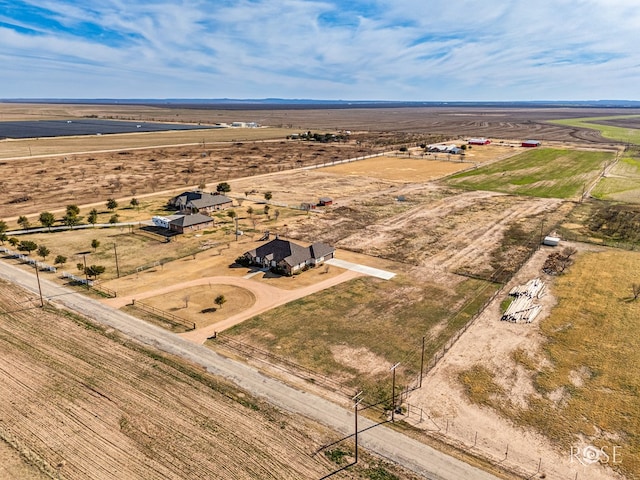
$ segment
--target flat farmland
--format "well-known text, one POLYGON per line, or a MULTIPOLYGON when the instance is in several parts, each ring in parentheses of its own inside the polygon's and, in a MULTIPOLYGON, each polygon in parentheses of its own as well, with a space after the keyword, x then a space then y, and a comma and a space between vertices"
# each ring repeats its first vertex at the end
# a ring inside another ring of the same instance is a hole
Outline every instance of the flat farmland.
POLYGON ((579 197, 584 190, 598 178, 606 163, 614 161, 615 153, 605 151, 601 152, 572 150, 543 149, 531 150, 498 163, 458 174, 447 179, 447 185, 477 190, 487 190, 547 198, 566 198, 579 197))
POLYGON ((325 168, 324 171, 347 176, 363 176, 388 180, 424 182, 448 175, 470 167, 468 163, 449 161, 440 161, 419 158, 405 159, 401 157, 380 157, 373 159, 369 159, 325 168))
POLYGON ((616 201, 628 203, 640 203, 640 158, 637 151, 632 155, 623 157, 612 168, 608 170, 604 178, 601 179, 591 193, 592 196, 599 199, 616 201))
POLYGON ((577 118, 557 120, 552 121, 554 124, 572 127, 587 128, 599 133, 604 138, 623 143, 627 143, 640 144, 640 129, 638 129, 638 115, 616 115, 616 116, 577 118))
MULTIPOLYGON (((0 436, 20 448, 21 453, 50 478, 81 479, 177 479, 182 478, 285 479, 320 478, 339 467, 328 455, 313 453, 323 444, 335 440, 335 434, 305 419, 288 415, 186 362, 148 350, 110 330, 90 324, 72 315, 49 309, 29 309, 34 300, 15 287, 0 282, 0 306, 5 313, 0 317, 0 356, 3 380, 0 384, 0 436)), ((400 479, 412 478, 361 452, 361 467, 334 476, 343 479, 367 477, 369 471, 381 471, 400 479)), ((2 465, 20 473, 20 466, 2 465)), ((17 478, 41 478, 34 475, 17 478)))
POLYGON ((43 158, 86 153, 91 152, 111 152, 130 149, 144 149, 156 146, 165 147, 188 145, 200 145, 204 150, 208 144, 220 142, 231 142, 260 141, 286 137, 291 134, 291 130, 274 128, 224 128, 220 129, 209 129, 138 133, 62 137, 0 140, 0 159, 21 158, 43 158))
POLYGON ((49 158, 31 158, 0 161, 0 186, 4 193, 1 206, 3 218, 39 212, 62 207, 66 204, 88 204, 114 198, 138 196, 168 189, 189 189, 201 184, 210 184, 214 189, 216 183, 234 178, 252 176, 361 156, 363 149, 354 143, 340 144, 322 144, 313 142, 287 141, 283 138, 277 142, 229 142, 221 144, 198 144, 185 147, 169 147, 128 150, 124 147, 117 151, 98 153, 73 154, 49 158))
MULTIPOLYGON (((64 118, 96 115, 100 118, 198 123, 230 123, 234 121, 255 121, 263 125, 281 126, 294 131, 304 131, 311 129, 364 131, 369 132, 403 132, 444 135, 449 138, 472 137, 482 136, 492 138, 526 139, 531 138, 548 141, 600 143, 611 143, 611 139, 603 138, 598 131, 588 127, 549 123, 553 120, 602 116, 602 108, 563 108, 445 107, 357 108, 328 109, 324 108, 253 108, 236 106, 228 108, 212 105, 108 105, 0 104, 0 119, 11 120, 42 118, 64 118)), ((631 109, 608 109, 607 113, 614 115, 628 115, 638 111, 631 109)))

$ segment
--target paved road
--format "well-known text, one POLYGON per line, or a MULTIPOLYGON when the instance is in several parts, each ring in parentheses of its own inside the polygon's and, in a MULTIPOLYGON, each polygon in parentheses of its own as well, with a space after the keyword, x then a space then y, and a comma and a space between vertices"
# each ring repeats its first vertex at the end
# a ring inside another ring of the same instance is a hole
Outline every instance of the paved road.
MULTIPOLYGON (((169 353, 180 356, 204 367, 212 374, 224 377, 251 393, 264 398, 274 405, 292 413, 305 415, 345 435, 352 434, 354 420, 352 412, 318 396, 295 389, 262 374, 250 366, 225 358, 202 346, 121 312, 52 282, 41 279, 43 296, 53 302, 61 304, 98 322, 117 329, 130 337, 169 353)), ((494 476, 457 460, 384 426, 379 426, 359 434, 360 445, 429 479, 436 480, 496 480, 494 476)), ((0 278, 37 293, 35 275, 0 260, 0 278)), ((359 428, 364 429, 373 426, 373 422, 361 417, 359 421, 359 428)))

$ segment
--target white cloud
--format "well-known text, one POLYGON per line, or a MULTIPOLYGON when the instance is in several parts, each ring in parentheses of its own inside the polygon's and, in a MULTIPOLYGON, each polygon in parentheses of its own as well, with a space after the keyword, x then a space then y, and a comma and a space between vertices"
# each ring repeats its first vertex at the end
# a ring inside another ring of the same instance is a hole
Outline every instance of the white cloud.
POLYGON ((640 25, 640 12, 631 0, 540 0, 534 4, 520 0, 509 2, 466 0, 452 1, 383 0, 350 2, 293 0, 181 1, 140 1, 104 0, 86 8, 61 0, 31 2, 34 7, 46 8, 63 29, 22 18, 11 22, 5 16, 0 21, 17 25, 17 29, 0 28, 0 39, 8 68, 0 84, 5 96, 164 97, 259 97, 439 100, 561 99, 636 98, 640 58, 632 41, 640 25), (15 81, 39 71, 56 72, 42 88, 34 89, 35 80, 15 81), (74 78, 74 90, 64 79, 74 78), (30 26, 37 34, 23 31, 30 26))

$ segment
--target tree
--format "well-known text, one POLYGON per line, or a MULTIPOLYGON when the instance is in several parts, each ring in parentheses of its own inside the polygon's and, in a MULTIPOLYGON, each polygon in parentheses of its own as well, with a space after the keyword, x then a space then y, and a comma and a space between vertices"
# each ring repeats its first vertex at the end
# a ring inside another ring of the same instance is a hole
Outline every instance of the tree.
POLYGON ((139 209, 139 202, 137 198, 132 198, 130 202, 130 205, 132 208, 136 208, 138 211, 139 209))
POLYGON ((37 250, 37 253, 41 258, 42 256, 43 262, 46 258, 50 253, 50 251, 46 246, 42 245, 40 246, 39 246, 37 250))
POLYGON ((119 215, 117 214, 113 214, 109 220, 110 225, 111 224, 115 224, 118 223, 119 219, 119 215))
POLYGON ((25 230, 29 228, 30 224, 30 223, 27 217, 25 216, 19 216, 17 223, 25 230))
POLYGON ((249 206, 246 211, 248 215, 249 215, 251 219, 253 215, 254 214, 254 210, 252 206, 249 206))
POLYGON ((186 295, 181 299, 185 302, 185 307, 183 308, 188 308, 189 305, 190 295, 186 295))
POLYGON ((214 299, 214 303, 220 308, 222 308, 222 305, 227 301, 224 295, 220 294, 214 299))
POLYGON ((72 228, 80 223, 82 219, 82 217, 77 215, 78 214, 73 214, 69 212, 67 212, 67 213, 62 219, 63 224, 72 228))
POLYGON ((50 231, 52 225, 55 223, 55 216, 51 213, 46 211, 39 214, 39 221, 43 227, 47 227, 50 231))
POLYGON ((79 206, 71 204, 73 205, 67 205, 66 209, 66 213, 67 215, 78 216, 80 212, 79 206))
POLYGON ((105 272, 106 268, 104 266, 98 265, 92 265, 88 267, 87 266, 85 273, 90 277, 97 279, 98 276, 105 272))
POLYGON ((91 242, 91 246, 94 250, 94 253, 100 245, 100 241, 96 239, 93 239, 91 242))
POLYGON ((640 296, 640 283, 633 283, 631 286, 632 291, 633 295, 633 300, 637 300, 640 296))
POLYGON ((270 201, 273 197, 271 190, 264 193, 264 198, 266 201, 270 201))
POLYGON ((112 198, 109 198, 106 203, 106 207, 111 211, 113 211, 118 208, 118 204, 116 200, 112 198))
POLYGON ((227 193, 231 191, 231 186, 226 182, 222 182, 217 185, 216 190, 219 193, 227 193))
POLYGON ((8 227, 5 221, 4 220, 0 220, 0 233, 5 233, 8 229, 8 227))
POLYGON ((15 237, 10 237, 8 241, 11 246, 16 247, 20 242, 20 240, 19 239, 15 237))
POLYGON ((95 208, 90 211, 88 216, 87 221, 94 226, 97 222, 98 212, 95 208))
POLYGON ((275 211, 274 209, 274 216, 276 221, 277 221, 280 215, 280 210, 276 209, 275 211))
POLYGON ((268 218, 270 209, 269 205, 265 205, 264 209, 264 213, 268 218))
POLYGON ((3 232, 1 233, 0 234, 0 243, 4 245, 5 241, 9 240, 8 239, 7 233, 3 232))
POLYGON ((235 211, 234 210, 230 210, 228 211, 227 212, 227 216, 233 220, 237 215, 235 211))
POLYGON ((54 260, 54 264, 57 265, 63 266, 66 262, 67 261, 67 257, 62 255, 57 255, 54 260))
POLYGON ((25 240, 19 242, 18 249, 20 251, 26 251, 28 255, 29 254, 38 248, 38 246, 35 242, 27 240, 25 240))

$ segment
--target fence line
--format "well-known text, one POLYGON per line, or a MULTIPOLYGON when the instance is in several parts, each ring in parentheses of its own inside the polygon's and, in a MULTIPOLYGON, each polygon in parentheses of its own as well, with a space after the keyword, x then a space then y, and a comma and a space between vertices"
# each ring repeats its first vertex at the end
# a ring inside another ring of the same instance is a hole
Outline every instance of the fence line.
POLYGON ((225 347, 240 353, 247 357, 261 361, 272 360, 276 362, 275 364, 269 361, 269 365, 274 366, 285 366, 291 369, 290 373, 302 373, 309 376, 305 379, 314 383, 319 383, 329 387, 335 391, 343 393, 348 396, 352 395, 352 390, 347 391, 345 386, 339 382, 303 366, 267 351, 258 348, 235 339, 223 334, 217 334, 215 337, 217 343, 225 347))
POLYGON ((132 304, 135 307, 153 314, 162 318, 170 323, 179 325, 184 326, 192 330, 196 329, 196 324, 171 313, 157 308, 147 304, 134 300, 132 304))

